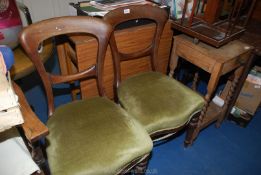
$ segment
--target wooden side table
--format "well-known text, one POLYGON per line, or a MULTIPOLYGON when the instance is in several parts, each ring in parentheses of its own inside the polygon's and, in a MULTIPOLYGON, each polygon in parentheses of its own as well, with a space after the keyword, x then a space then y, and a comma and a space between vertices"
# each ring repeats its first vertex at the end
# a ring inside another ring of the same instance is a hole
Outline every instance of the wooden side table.
POLYGON ((171 55, 170 66, 170 71, 169 76, 172 77, 177 65, 179 57, 183 58, 193 64, 202 69, 210 74, 210 78, 207 87, 207 93, 205 96, 205 105, 199 117, 199 120, 195 130, 190 139, 190 143, 185 144, 192 144, 193 141, 197 136, 200 130, 204 128, 214 121, 218 121, 216 126, 219 127, 227 112, 227 110, 234 92, 235 88, 247 62, 250 57, 251 52, 253 48, 249 45, 242 42, 238 40, 233 41, 219 48, 215 48, 203 43, 195 44, 194 45, 193 38, 185 35, 179 35, 174 37, 174 42, 171 55), (234 70, 234 75, 233 82, 226 98, 223 106, 219 107, 212 102, 211 101, 221 76, 230 72, 234 70))

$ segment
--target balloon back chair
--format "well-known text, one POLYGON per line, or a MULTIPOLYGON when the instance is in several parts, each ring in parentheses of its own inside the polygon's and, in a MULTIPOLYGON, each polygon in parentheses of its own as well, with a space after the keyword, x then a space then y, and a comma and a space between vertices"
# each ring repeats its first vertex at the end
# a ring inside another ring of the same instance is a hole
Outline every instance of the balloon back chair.
POLYGON ((116 99, 126 111, 134 117, 143 125, 154 141, 162 139, 174 134, 190 122, 185 142, 185 146, 191 143, 191 131, 195 128, 198 118, 198 116, 204 104, 204 99, 198 94, 174 79, 169 77, 164 74, 157 72, 157 62, 161 59, 157 57, 158 55, 158 51, 161 35, 168 18, 168 14, 166 10, 155 6, 147 5, 134 5, 116 9, 109 12, 105 15, 104 19, 114 27, 114 30, 118 25, 131 20, 146 19, 155 24, 155 32, 150 44, 145 48, 141 48, 131 53, 123 53, 117 46, 117 39, 114 34, 111 35, 110 45, 114 61, 115 77, 114 86, 116 97, 116 99), (134 59, 143 58, 147 56, 150 60, 152 71, 140 73, 121 81, 121 69, 120 71, 121 62, 134 59))
POLYGON ((48 113, 49 117, 47 123, 49 134, 46 138, 46 151, 51 174, 86 174, 118 174, 127 172, 134 167, 143 172, 142 167, 152 148, 152 142, 147 133, 139 123, 132 119, 125 111, 112 101, 105 97, 102 85, 103 64, 107 47, 112 30, 111 26, 100 19, 89 17, 64 17, 54 18, 35 23, 29 26, 23 30, 20 36, 20 42, 33 63, 42 81, 48 101, 48 113), (64 35, 69 33, 85 33, 94 37, 98 41, 97 58, 96 64, 83 71, 68 75, 53 74, 45 69, 38 52, 38 47, 41 42, 49 38, 56 36, 64 35), (54 107, 54 99, 53 86, 61 83, 69 83, 72 81, 87 79, 93 78, 97 80, 97 86, 100 96, 82 100, 78 100, 54 107))

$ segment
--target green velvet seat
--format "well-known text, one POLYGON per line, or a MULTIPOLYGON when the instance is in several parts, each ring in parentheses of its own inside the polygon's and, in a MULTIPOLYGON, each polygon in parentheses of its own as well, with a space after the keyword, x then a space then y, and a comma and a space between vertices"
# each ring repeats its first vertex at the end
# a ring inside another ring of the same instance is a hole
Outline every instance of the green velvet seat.
POLYGON ((199 95, 190 89, 179 82, 167 76, 157 72, 147 72, 132 77, 122 82, 118 89, 118 96, 120 104, 133 116, 140 122, 144 125, 147 131, 151 134, 155 132, 167 129, 174 129, 179 127, 185 124, 189 121, 193 114, 201 110, 204 104, 204 99, 199 95))
POLYGON ((122 109, 111 101, 105 98, 98 97, 87 100, 78 101, 58 107, 53 115, 48 121, 47 125, 50 131, 49 135, 47 138, 49 144, 47 148, 47 153, 49 164, 52 174, 70 175, 75 174, 82 174, 86 175, 99 174, 114 174, 127 165, 129 162, 147 154, 152 150, 152 142, 145 130, 122 109))

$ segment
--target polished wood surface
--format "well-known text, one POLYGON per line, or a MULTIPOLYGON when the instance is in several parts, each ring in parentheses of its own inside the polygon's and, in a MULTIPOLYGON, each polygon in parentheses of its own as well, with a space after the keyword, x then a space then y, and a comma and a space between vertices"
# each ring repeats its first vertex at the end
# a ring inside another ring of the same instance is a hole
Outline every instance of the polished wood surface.
MULTIPOLYGON (((125 70, 121 68, 121 63, 128 61, 134 60, 138 60, 146 56, 149 61, 151 69, 151 71, 158 71, 162 70, 158 67, 160 57, 158 57, 160 39, 162 34, 169 15, 167 11, 158 7, 149 5, 140 6, 139 5, 135 6, 129 6, 128 9, 131 13, 124 13, 125 8, 124 7, 112 10, 105 15, 103 19, 107 22, 112 25, 115 31, 117 26, 121 25, 129 21, 146 19, 152 21, 153 29, 152 35, 150 37, 147 41, 146 45, 142 46, 138 42, 129 50, 125 50, 123 47, 119 46, 121 40, 116 36, 116 32, 113 32, 111 36, 110 43, 114 66, 114 91, 117 92, 117 89, 122 79, 122 71, 125 70)), ((135 34, 132 38, 138 37, 144 35, 141 31, 136 31, 134 32, 130 31, 127 33, 133 33, 135 34)), ((125 71, 131 68, 127 67, 126 66, 125 71)), ((114 94, 116 98, 117 94, 114 94)))
MULTIPOLYGON (((14 49, 14 56, 15 62, 10 72, 11 72, 11 75, 12 79, 16 80, 28 75, 34 71, 35 69, 34 65, 33 64, 24 51, 21 47, 22 46, 18 46, 18 47, 14 49)), ((43 62, 44 62, 50 57, 53 52, 53 45, 52 40, 47 40, 44 44, 42 49, 43 49, 40 55, 43 62)))
POLYGON ((103 65, 105 53, 108 45, 109 37, 112 31, 112 27, 101 20, 97 18, 86 17, 82 16, 83 17, 67 17, 53 18, 49 20, 42 21, 31 25, 23 30, 20 36, 20 40, 21 44, 29 56, 35 67, 43 83, 47 98, 48 102, 48 117, 52 116, 55 109, 54 104, 54 98, 53 87, 55 84, 68 83, 84 79, 95 79, 99 85, 96 87, 98 91, 100 96, 104 95, 102 84, 101 76, 103 71, 103 65), (99 43, 96 47, 97 52, 95 52, 94 63, 88 66, 76 73, 72 74, 65 75, 63 74, 61 75, 49 72, 46 69, 42 61, 42 57, 38 52, 38 45, 47 39, 62 35, 66 35, 69 33, 83 33, 91 35, 95 37, 99 43))
POLYGON ((48 129, 40 120, 32 110, 30 105, 29 105, 23 92, 20 88, 16 83, 13 83, 14 90, 18 97, 19 102, 21 111, 24 119, 24 124, 23 122, 22 126, 25 136, 30 143, 32 143, 44 137, 49 133, 48 129))
MULTIPOLYGON (((116 31, 115 35, 118 42, 118 47, 123 51, 128 53, 135 49, 141 49, 147 47, 153 35, 155 28, 154 24, 141 25, 143 26, 134 27, 116 31)), ((97 43, 94 39, 90 39, 90 37, 81 35, 78 35, 69 37, 74 44, 76 53, 78 69, 80 71, 93 64, 96 51, 96 47, 97 43)), ((161 72, 166 73, 168 64, 171 46, 172 38, 172 31, 170 26, 170 22, 168 22, 165 27, 160 41, 158 57, 157 61, 158 65, 157 69, 161 72)), ((143 71, 151 69, 150 60, 146 57, 136 60, 132 60, 124 62, 121 66, 122 70, 122 79, 143 71)), ((105 92, 108 97, 113 98, 113 68, 111 52, 109 46, 107 49, 104 68, 104 74, 103 79, 105 92)), ((92 80, 86 80, 81 82, 81 92, 83 98, 91 96, 96 96, 98 93, 96 89, 96 82, 92 80)), ((64 53, 62 44, 59 49, 60 56, 64 53)))
MULTIPOLYGON (((21 132, 24 139, 26 145, 30 152, 33 159, 41 169, 45 161, 44 155, 43 153, 39 143, 43 138, 49 134, 49 131, 45 124, 43 124, 33 111, 28 103, 26 98, 23 92, 19 86, 14 82, 13 83, 13 87, 15 92, 18 97, 19 102, 20 106, 20 109, 24 119, 24 123, 21 126, 22 132, 21 132)), ((39 174, 43 175, 45 174, 41 171, 42 172, 38 172, 32 173, 36 175, 39 174)))
POLYGON ((222 8, 223 3, 222 2, 221 0, 208 0, 206 5, 206 9, 204 15, 204 19, 206 22, 211 24, 217 21, 220 15, 222 8))
MULTIPOLYGON (((206 104, 199 117, 199 123, 197 128, 194 132, 194 140, 200 130, 207 126, 214 121, 218 121, 217 126, 219 126, 227 113, 228 107, 230 106, 230 102, 240 77, 242 75, 244 66, 248 63, 253 47, 249 45, 238 40, 233 41, 219 48, 218 49, 201 42, 198 44, 193 44, 193 38, 185 35, 179 35, 174 37, 174 41, 173 48, 171 56, 170 65, 170 71, 169 76, 172 77, 177 66, 178 61, 179 57, 183 58, 193 64, 202 69, 210 74, 210 78, 207 87, 207 93, 205 96, 206 104), (211 101, 221 76, 230 72, 235 71, 234 79, 228 95, 226 98, 225 103, 222 109, 218 109, 211 101)), ((191 144, 193 140, 192 139, 190 144, 191 144)))

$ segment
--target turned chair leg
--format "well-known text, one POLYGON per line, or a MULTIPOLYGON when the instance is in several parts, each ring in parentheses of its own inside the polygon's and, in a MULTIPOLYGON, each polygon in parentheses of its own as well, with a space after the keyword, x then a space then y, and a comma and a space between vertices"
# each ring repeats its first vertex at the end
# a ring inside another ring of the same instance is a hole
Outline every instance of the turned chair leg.
POLYGON ((145 175, 147 170, 148 162, 151 156, 151 154, 147 156, 147 157, 134 167, 132 171, 133 171, 135 175, 145 175))
POLYGON ((188 125, 185 141, 184 142, 184 146, 186 147, 191 146, 193 142, 196 137, 198 132, 196 131, 197 129, 198 122, 199 118, 200 112, 195 114, 194 115, 190 121, 188 125))

